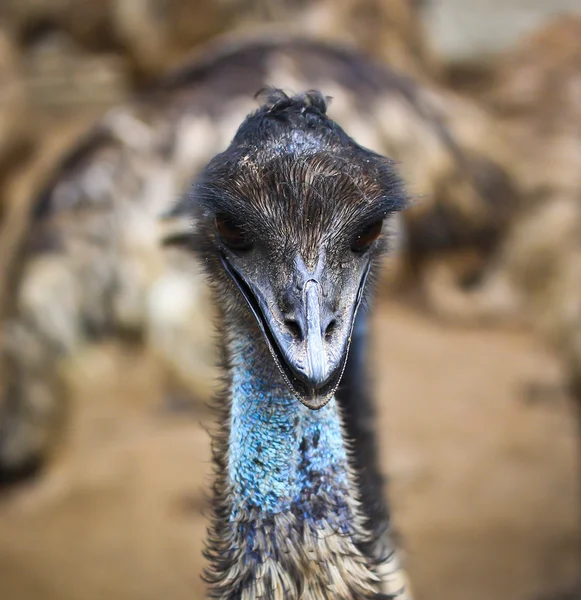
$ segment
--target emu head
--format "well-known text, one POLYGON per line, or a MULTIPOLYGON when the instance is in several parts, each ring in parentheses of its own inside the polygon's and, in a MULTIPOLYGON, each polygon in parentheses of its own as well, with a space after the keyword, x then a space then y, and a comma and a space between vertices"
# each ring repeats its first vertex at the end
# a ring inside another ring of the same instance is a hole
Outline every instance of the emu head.
POLYGON ((403 189, 390 161, 360 146, 326 115, 326 101, 317 91, 290 98, 280 91, 272 91, 265 105, 244 121, 227 150, 213 159, 204 170, 179 210, 186 210, 196 223, 194 244, 214 283, 224 310, 238 320, 255 319, 266 341, 274 361, 294 395, 309 408, 318 409, 326 404, 339 384, 347 358, 354 321, 363 299, 368 281, 380 256, 387 246, 386 221, 391 214, 405 206, 403 189))

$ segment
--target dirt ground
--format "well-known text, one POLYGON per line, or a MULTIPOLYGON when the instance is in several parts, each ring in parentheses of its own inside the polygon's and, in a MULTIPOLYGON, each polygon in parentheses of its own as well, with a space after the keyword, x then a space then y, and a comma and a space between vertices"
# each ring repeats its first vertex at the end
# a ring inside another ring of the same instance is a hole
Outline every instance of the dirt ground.
MULTIPOLYGON (((454 330, 436 323, 399 303, 382 305, 377 316, 375 355, 385 470, 389 472, 395 522, 402 535, 411 577, 419 600, 528 600, 543 592, 565 589, 573 582, 580 557, 576 553, 579 542, 577 441, 570 403, 562 389, 562 375, 552 355, 526 333, 511 331, 454 330)), ((201 549, 205 532, 204 493, 208 483, 209 445, 204 425, 211 418, 204 410, 170 410, 159 400, 160 377, 146 358, 94 349, 74 366, 74 379, 81 390, 73 406, 67 444, 52 467, 40 480, 3 498, 0 504, 0 596, 1 600, 183 600, 203 597, 201 549)))

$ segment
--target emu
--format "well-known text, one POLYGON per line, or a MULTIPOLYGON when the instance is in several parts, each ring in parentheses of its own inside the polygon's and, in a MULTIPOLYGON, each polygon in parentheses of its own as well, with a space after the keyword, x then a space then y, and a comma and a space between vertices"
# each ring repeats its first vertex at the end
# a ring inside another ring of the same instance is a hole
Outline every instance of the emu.
POLYGON ((372 522, 374 497, 367 497, 358 477, 357 465, 335 396, 344 371, 357 314, 366 300, 380 258, 389 245, 384 223, 406 205, 405 191, 391 161, 360 146, 326 115, 326 101, 318 91, 290 97, 274 89, 263 106, 244 120, 229 147, 209 163, 177 210, 190 213, 197 225, 188 243, 205 265, 220 316, 226 385, 218 403, 220 427, 214 438, 213 456, 216 474, 213 490, 213 516, 207 543, 209 597, 225 599, 355 599, 408 598, 408 590, 394 550, 381 523, 372 522))

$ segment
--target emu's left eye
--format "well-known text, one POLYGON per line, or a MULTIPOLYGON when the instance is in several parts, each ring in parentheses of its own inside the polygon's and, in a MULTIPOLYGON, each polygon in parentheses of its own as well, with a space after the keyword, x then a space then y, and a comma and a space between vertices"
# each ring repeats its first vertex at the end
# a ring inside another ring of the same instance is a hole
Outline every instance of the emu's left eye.
POLYGON ((382 220, 378 220, 364 227, 354 238, 351 243, 351 249, 355 252, 362 253, 369 249, 372 244, 378 239, 381 233, 383 222, 382 220))
POLYGON ((222 215, 217 215, 215 218, 215 222, 216 228, 223 242, 229 247, 235 250, 246 250, 251 247, 251 243, 246 234, 245 230, 240 226, 234 222, 228 216, 222 215))

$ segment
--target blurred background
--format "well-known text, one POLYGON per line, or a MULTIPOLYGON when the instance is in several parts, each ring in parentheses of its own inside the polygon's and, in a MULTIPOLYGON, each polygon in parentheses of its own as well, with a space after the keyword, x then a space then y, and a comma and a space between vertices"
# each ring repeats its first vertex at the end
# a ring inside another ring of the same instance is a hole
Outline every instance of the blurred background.
POLYGON ((394 521, 418 600, 578 598, 581 558, 581 470, 579 444, 581 410, 581 6, 568 0, 0 0, 0 598, 8 600, 128 600, 201 598, 206 497, 211 469, 207 403, 215 386, 213 308, 192 258, 160 247, 159 240, 184 230, 178 219, 161 218, 198 169, 226 144, 245 114, 255 107, 254 92, 271 83, 295 93, 315 86, 332 96, 331 114, 360 142, 399 160, 415 203, 398 227, 393 252, 378 290, 370 364, 379 410, 378 428, 394 521), (298 34, 342 49, 339 56, 316 44, 297 50, 291 37, 298 34))

